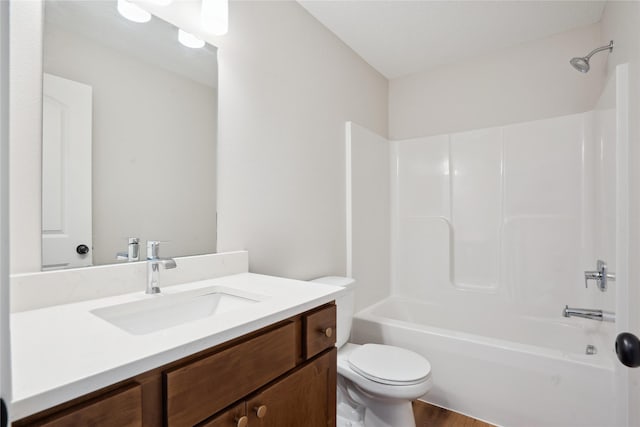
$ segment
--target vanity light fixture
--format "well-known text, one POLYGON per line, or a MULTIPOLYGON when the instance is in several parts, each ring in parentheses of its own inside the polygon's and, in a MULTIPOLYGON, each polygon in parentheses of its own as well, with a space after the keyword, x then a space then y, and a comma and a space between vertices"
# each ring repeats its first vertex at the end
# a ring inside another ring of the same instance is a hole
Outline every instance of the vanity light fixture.
POLYGON ((205 31, 217 36, 223 35, 228 32, 228 27, 229 5, 228 0, 202 0, 201 9, 201 23, 205 31))
POLYGON ((187 47, 192 48, 201 48, 205 45, 204 41, 196 37, 192 34, 185 31, 181 29, 178 29, 178 39, 181 44, 187 47))
POLYGON ((117 0, 117 9, 120 14, 127 19, 134 22, 139 23, 145 23, 151 20, 151 14, 128 0, 117 0))

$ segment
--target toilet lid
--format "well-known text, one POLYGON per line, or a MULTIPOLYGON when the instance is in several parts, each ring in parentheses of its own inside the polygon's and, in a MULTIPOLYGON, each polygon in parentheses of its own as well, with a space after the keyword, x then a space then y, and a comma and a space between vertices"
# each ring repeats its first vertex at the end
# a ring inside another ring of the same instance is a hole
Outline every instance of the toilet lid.
POLYGON ((379 383, 393 385, 413 385, 424 381, 429 377, 431 370, 430 363, 422 356, 414 352, 401 348, 392 346, 375 344, 364 344, 351 352, 348 359, 350 367, 356 372, 366 378, 379 383))

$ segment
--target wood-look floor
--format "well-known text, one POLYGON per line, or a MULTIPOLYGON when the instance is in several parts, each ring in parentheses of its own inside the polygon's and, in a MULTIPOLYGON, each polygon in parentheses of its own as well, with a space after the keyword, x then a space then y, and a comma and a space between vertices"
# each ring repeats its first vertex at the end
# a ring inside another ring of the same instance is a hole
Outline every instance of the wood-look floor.
POLYGON ((414 401, 413 406, 417 427, 494 427, 493 425, 465 416, 461 414, 420 401, 414 401))

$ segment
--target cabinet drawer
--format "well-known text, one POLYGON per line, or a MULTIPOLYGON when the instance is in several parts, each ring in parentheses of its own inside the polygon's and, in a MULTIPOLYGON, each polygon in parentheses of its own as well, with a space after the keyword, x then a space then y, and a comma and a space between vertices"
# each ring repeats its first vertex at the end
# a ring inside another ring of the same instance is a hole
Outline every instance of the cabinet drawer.
POLYGON ((336 341, 336 305, 331 305, 305 316, 303 321, 305 349, 305 357, 308 359, 316 355, 326 349, 335 345, 336 341))
POLYGON ((282 326, 224 350, 179 368, 164 373, 167 425, 171 427, 176 426, 191 426, 202 421, 284 373, 295 367, 296 360, 295 341, 295 328, 293 323, 288 323, 282 326))
POLYGON ((246 402, 243 402, 229 409, 213 418, 206 421, 198 425, 198 427, 248 427, 248 419, 246 409, 246 402))
POLYGON ((337 350, 335 348, 279 380, 248 400, 246 407, 250 427, 335 427, 336 415, 336 360, 337 350))
POLYGON ((62 412, 33 423, 26 424, 30 426, 63 427, 85 426, 100 427, 124 426, 128 427, 142 426, 142 402, 141 387, 135 383, 130 386, 107 394, 70 408, 62 412))

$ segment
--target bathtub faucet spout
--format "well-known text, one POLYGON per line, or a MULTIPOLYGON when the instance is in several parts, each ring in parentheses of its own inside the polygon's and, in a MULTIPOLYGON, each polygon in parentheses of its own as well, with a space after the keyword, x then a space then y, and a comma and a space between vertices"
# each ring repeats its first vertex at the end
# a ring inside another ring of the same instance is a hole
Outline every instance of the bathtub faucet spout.
POLYGON ((577 317, 594 320, 600 321, 615 322, 615 313, 607 311, 593 309, 573 308, 566 306, 563 310, 563 316, 568 318, 573 317, 577 317))

